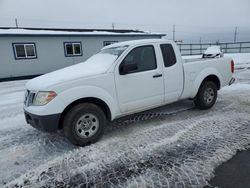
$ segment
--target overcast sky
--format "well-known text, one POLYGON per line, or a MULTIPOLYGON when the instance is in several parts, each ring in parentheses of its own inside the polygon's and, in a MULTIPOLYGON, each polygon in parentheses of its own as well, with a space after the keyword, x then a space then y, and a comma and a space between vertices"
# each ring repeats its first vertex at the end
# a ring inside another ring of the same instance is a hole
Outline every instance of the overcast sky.
POLYGON ((185 41, 200 41, 213 41, 217 40, 224 41, 232 41, 234 36, 234 30, 237 25, 238 29, 238 40, 250 40, 250 0, 92 0, 90 1, 84 0, 5 0, 0 0, 0 26, 14 26, 16 17, 20 27, 54 27, 85 28, 111 28, 114 22, 115 28, 130 29, 138 29, 166 33, 171 40, 172 36, 173 24, 176 24, 176 39, 181 39, 185 41))

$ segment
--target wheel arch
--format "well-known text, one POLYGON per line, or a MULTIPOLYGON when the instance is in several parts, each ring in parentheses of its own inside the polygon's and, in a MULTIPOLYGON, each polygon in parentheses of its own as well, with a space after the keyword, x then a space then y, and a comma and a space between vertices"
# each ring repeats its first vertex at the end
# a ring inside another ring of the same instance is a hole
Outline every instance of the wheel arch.
POLYGON ((105 116, 108 118, 106 119, 110 121, 112 120, 112 116, 111 111, 108 105, 102 100, 98 98, 94 97, 85 97, 87 98, 82 98, 74 101, 67 106, 63 111, 60 117, 59 124, 59 129, 62 129, 63 125, 63 121, 65 116, 69 110, 73 108, 75 106, 79 104, 86 103, 90 103, 94 104, 98 106, 102 109, 105 114, 105 116))
POLYGON ((191 98, 194 98, 197 94, 201 86, 204 81, 211 81, 215 83, 217 87, 217 90, 220 90, 221 86, 221 82, 222 78, 220 73, 214 68, 209 67, 200 72, 196 78, 194 79, 193 83, 193 90, 191 96, 191 98))
POLYGON ((200 89, 202 85, 205 81, 210 81, 216 84, 217 88, 217 90, 220 90, 221 84, 219 77, 214 74, 211 74, 205 77, 206 78, 201 79, 200 83, 199 83, 197 88, 195 89, 195 93, 193 93, 193 97, 195 98, 200 89))
POLYGON ((219 90, 220 86, 220 82, 218 78, 214 75, 210 75, 203 79, 203 80, 200 85, 198 92, 195 97, 194 100, 194 102, 195 106, 202 110, 208 109, 212 107, 215 103, 217 99, 217 90, 219 90), (212 88, 206 87, 210 84, 211 87, 212 85, 212 88), (212 90, 214 91, 210 91, 210 89, 212 90), (208 91, 206 90, 209 89, 208 91))
POLYGON ((201 83, 199 88, 200 88, 202 84, 206 81, 210 81, 216 84, 217 88, 217 90, 220 90, 221 86, 220 80, 216 75, 212 74, 203 79, 203 81, 201 83))

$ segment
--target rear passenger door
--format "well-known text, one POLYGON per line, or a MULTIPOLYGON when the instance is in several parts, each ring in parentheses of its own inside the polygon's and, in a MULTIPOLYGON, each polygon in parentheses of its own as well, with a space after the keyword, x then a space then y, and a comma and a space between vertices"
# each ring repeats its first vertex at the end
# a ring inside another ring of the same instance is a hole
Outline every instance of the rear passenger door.
POLYGON ((164 67, 163 69, 164 75, 165 95, 165 101, 166 103, 170 103, 178 100, 183 90, 183 66, 181 60, 176 57, 176 54, 172 44, 160 44, 160 47, 162 55, 162 59, 164 63, 164 67))
POLYGON ((125 57, 120 64, 116 67, 115 80, 120 109, 122 113, 137 111, 141 109, 149 108, 164 103, 164 88, 162 67, 157 60, 155 52, 155 45, 146 45, 144 46, 139 46, 132 49, 125 57), (129 72, 125 75, 121 74, 121 68, 124 64, 131 65, 136 65, 138 67, 134 70, 129 72))

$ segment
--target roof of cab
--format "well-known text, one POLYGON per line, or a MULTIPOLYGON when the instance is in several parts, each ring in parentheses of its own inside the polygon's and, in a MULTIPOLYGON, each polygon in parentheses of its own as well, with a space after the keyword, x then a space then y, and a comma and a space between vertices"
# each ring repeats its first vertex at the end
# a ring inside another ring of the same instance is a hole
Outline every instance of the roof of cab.
POLYGON ((165 43, 169 43, 173 42, 171 40, 161 39, 142 39, 138 40, 134 40, 122 42, 112 44, 107 46, 102 49, 106 49, 111 48, 122 46, 134 46, 140 44, 158 43, 167 42, 165 43))

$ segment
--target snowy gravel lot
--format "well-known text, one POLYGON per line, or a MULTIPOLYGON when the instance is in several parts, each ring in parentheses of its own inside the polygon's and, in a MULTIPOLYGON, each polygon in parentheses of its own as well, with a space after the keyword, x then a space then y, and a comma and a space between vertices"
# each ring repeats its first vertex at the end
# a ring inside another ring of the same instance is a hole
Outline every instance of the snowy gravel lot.
MULTIPOLYGON (((61 132, 54 134, 43 133, 27 125, 24 118, 22 107, 25 81, 4 82, 0 84, 0 187, 119 187, 203 187, 213 176, 214 169, 223 162, 229 160, 237 151, 250 148, 250 54, 245 58, 241 58, 241 66, 237 64, 238 69, 234 76, 238 79, 235 84, 220 91, 216 105, 211 110, 205 111, 196 110, 193 106, 192 101, 183 101, 156 109, 117 120, 107 127, 104 137, 99 142, 82 148, 71 145, 61 132)), ((239 55, 236 55, 236 62, 239 55)))

